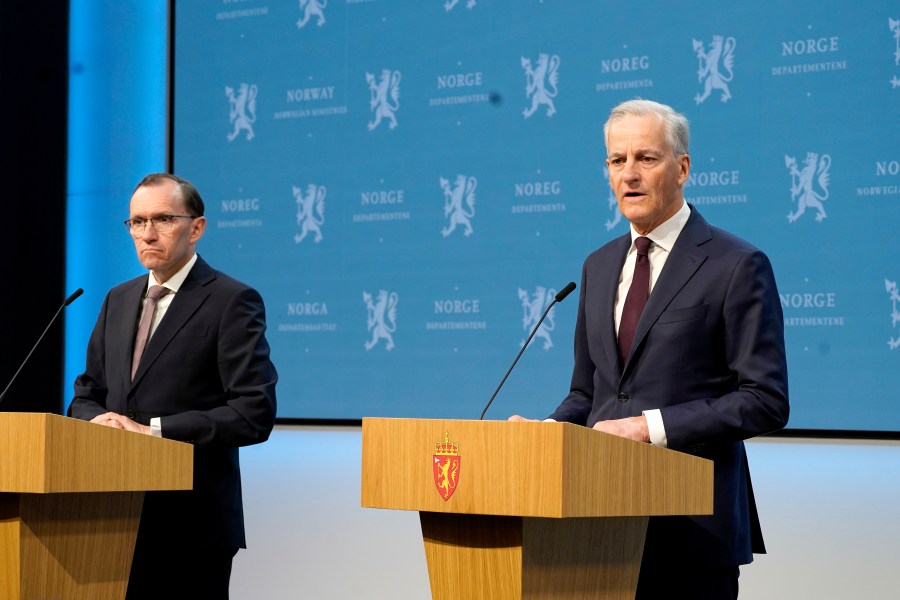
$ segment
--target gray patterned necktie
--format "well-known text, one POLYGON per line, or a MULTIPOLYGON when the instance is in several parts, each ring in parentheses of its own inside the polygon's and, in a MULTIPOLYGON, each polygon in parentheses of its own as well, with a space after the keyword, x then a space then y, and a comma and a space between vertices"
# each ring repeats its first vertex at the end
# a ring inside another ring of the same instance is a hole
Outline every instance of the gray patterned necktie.
POLYGON ((163 286, 155 285, 149 288, 147 295, 147 300, 138 329, 135 341, 131 372, 132 381, 140 363, 141 357, 148 341, 152 322, 156 311, 157 301, 163 296, 172 291, 163 286))

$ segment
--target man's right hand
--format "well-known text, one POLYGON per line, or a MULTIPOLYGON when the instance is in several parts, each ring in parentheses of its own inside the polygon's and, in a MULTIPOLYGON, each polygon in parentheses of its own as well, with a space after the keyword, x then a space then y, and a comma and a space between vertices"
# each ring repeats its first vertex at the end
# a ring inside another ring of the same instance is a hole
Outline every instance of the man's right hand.
POLYGON ((508 421, 513 422, 537 422, 540 420, 536 419, 530 419, 523 417, 519 415, 513 415, 508 418, 508 421))

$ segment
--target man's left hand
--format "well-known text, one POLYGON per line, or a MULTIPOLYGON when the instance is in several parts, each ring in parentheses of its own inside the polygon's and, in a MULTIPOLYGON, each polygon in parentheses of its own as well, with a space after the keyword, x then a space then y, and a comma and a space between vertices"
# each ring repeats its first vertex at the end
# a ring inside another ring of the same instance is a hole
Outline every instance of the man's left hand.
POLYGON ((649 443, 650 441, 649 430, 645 416, 638 416, 619 419, 600 421, 593 426, 593 429, 618 436, 642 442, 649 443))

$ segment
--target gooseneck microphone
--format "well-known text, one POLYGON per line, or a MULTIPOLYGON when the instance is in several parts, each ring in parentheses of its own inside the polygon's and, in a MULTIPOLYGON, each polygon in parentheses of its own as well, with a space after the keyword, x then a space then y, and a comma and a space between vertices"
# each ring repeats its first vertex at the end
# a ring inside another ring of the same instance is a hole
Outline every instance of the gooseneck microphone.
POLYGON ((557 303, 562 301, 566 297, 576 288, 575 282, 569 282, 566 286, 555 295, 554 299, 546 308, 512 363, 500 383, 494 391, 481 413, 479 420, 483 420, 485 413, 509 375, 524 351, 529 345, 531 340, 536 333, 540 326, 552 307, 557 303))
POLYGON ((65 299, 63 303, 54 315, 43 332, 38 339, 27 356, 11 379, 6 387, 0 395, 0 402, 1 402, 17 377, 50 328, 64 308, 70 304, 76 299, 83 294, 83 289, 79 288, 73 293, 65 299))

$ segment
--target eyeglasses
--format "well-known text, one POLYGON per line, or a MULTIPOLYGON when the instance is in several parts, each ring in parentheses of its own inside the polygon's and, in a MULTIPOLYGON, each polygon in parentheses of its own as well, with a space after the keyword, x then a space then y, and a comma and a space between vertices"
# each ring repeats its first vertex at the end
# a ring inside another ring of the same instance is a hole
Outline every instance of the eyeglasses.
POLYGON ((152 225, 157 232, 164 233, 170 232, 174 227, 177 219, 181 218, 196 219, 197 217, 189 215, 158 215, 158 216, 147 218, 137 218, 125 220, 124 224, 129 233, 133 235, 139 235, 144 233, 148 225, 152 225))

